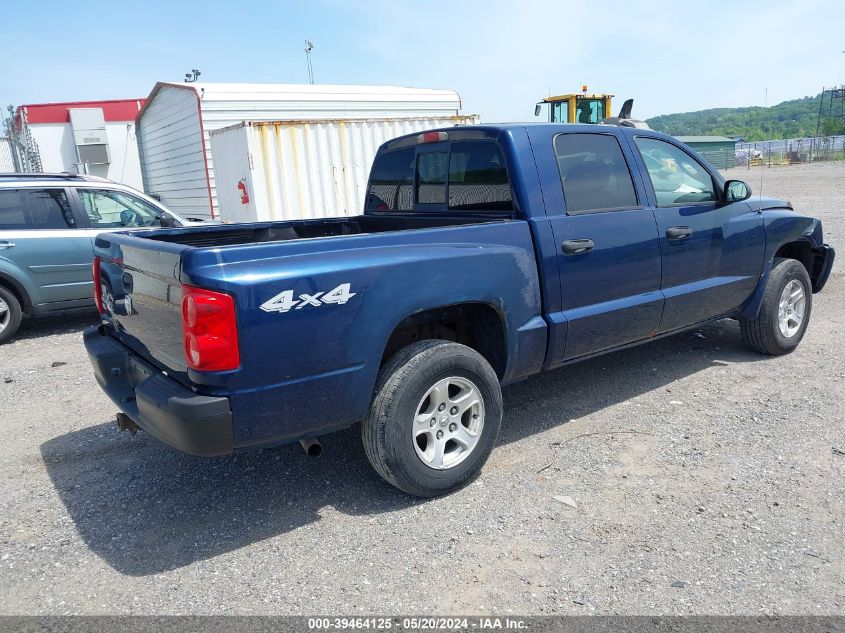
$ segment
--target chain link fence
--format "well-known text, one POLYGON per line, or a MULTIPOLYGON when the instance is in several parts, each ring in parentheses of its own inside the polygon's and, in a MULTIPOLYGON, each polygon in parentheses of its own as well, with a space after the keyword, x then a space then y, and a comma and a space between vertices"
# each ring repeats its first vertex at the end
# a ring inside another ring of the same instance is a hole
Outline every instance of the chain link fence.
POLYGON ((845 135, 818 137, 736 143, 736 165, 754 166, 763 165, 769 166, 828 161, 845 160, 845 135))

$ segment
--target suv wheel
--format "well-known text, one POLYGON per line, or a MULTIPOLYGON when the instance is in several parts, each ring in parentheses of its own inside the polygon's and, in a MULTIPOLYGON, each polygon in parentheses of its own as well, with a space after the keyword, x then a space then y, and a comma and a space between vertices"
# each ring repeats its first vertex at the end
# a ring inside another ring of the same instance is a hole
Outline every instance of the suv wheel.
POLYGON ((496 441, 502 417, 502 398, 498 378, 489 363, 475 350, 460 344, 439 340, 427 340, 410 345, 395 355, 381 370, 370 411, 362 426, 362 437, 368 459, 379 474, 392 485, 414 496, 431 497, 451 492, 465 485, 482 468, 496 441))
POLYGON ((0 344, 11 338, 18 330, 21 320, 22 314, 20 304, 16 296, 3 286, 0 286, 0 344))

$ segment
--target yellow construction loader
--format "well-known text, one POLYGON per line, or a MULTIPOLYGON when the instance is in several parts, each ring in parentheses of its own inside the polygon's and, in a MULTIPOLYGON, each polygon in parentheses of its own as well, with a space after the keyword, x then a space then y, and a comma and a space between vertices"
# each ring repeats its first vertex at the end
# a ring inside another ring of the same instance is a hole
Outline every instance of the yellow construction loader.
POLYGON ((560 123, 576 123, 620 125, 648 129, 646 122, 631 118, 633 99, 629 99, 625 101, 617 117, 610 116, 611 110, 611 102, 614 95, 603 93, 588 93, 588 86, 584 85, 581 93, 573 93, 547 97, 535 105, 535 116, 539 117, 542 113, 544 105, 548 103, 548 121, 560 123))

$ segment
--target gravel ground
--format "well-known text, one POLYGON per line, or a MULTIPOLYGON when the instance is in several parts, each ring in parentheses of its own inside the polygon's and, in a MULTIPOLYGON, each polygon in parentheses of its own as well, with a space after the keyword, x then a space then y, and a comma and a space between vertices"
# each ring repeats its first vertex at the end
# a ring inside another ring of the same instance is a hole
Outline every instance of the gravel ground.
MULTIPOLYGON (((841 255, 827 289, 815 298, 811 326, 799 350, 785 358, 763 358, 744 349, 736 323, 729 321, 539 376, 505 389, 505 417, 500 442, 479 480, 450 497, 426 501, 408 498, 380 480, 368 465, 355 428, 326 438, 323 458, 312 460, 296 445, 217 459, 187 457, 144 436, 117 432, 112 422, 115 409, 96 386, 81 344, 81 329, 95 319, 90 313, 27 320, 20 338, 0 349, 0 414, 5 439, 0 462, 0 612, 7 614, 313 614, 317 613, 530 614, 845 614, 845 453, 845 406, 844 269, 841 255), (571 496, 576 508, 555 499, 571 496)), ((765 194, 787 197, 800 209, 824 219, 827 239, 845 253, 845 164, 730 171, 729 176, 748 179, 757 193, 762 174, 765 194)))

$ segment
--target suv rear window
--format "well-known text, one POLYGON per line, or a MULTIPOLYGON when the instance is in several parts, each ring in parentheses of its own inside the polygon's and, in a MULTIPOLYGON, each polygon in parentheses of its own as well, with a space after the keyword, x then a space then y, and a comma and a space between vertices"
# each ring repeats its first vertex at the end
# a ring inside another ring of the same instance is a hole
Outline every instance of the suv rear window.
POLYGON ((453 142, 433 150, 419 152, 413 147, 384 152, 377 157, 372 170, 366 205, 367 211, 409 211, 422 204, 425 210, 439 210, 513 211, 513 199, 503 155, 497 143, 489 140, 468 140, 453 142))
POLYGON ((63 189, 25 189, 9 190, 0 190, 0 230, 29 229, 62 229, 75 228, 75 223, 67 195, 63 189))

